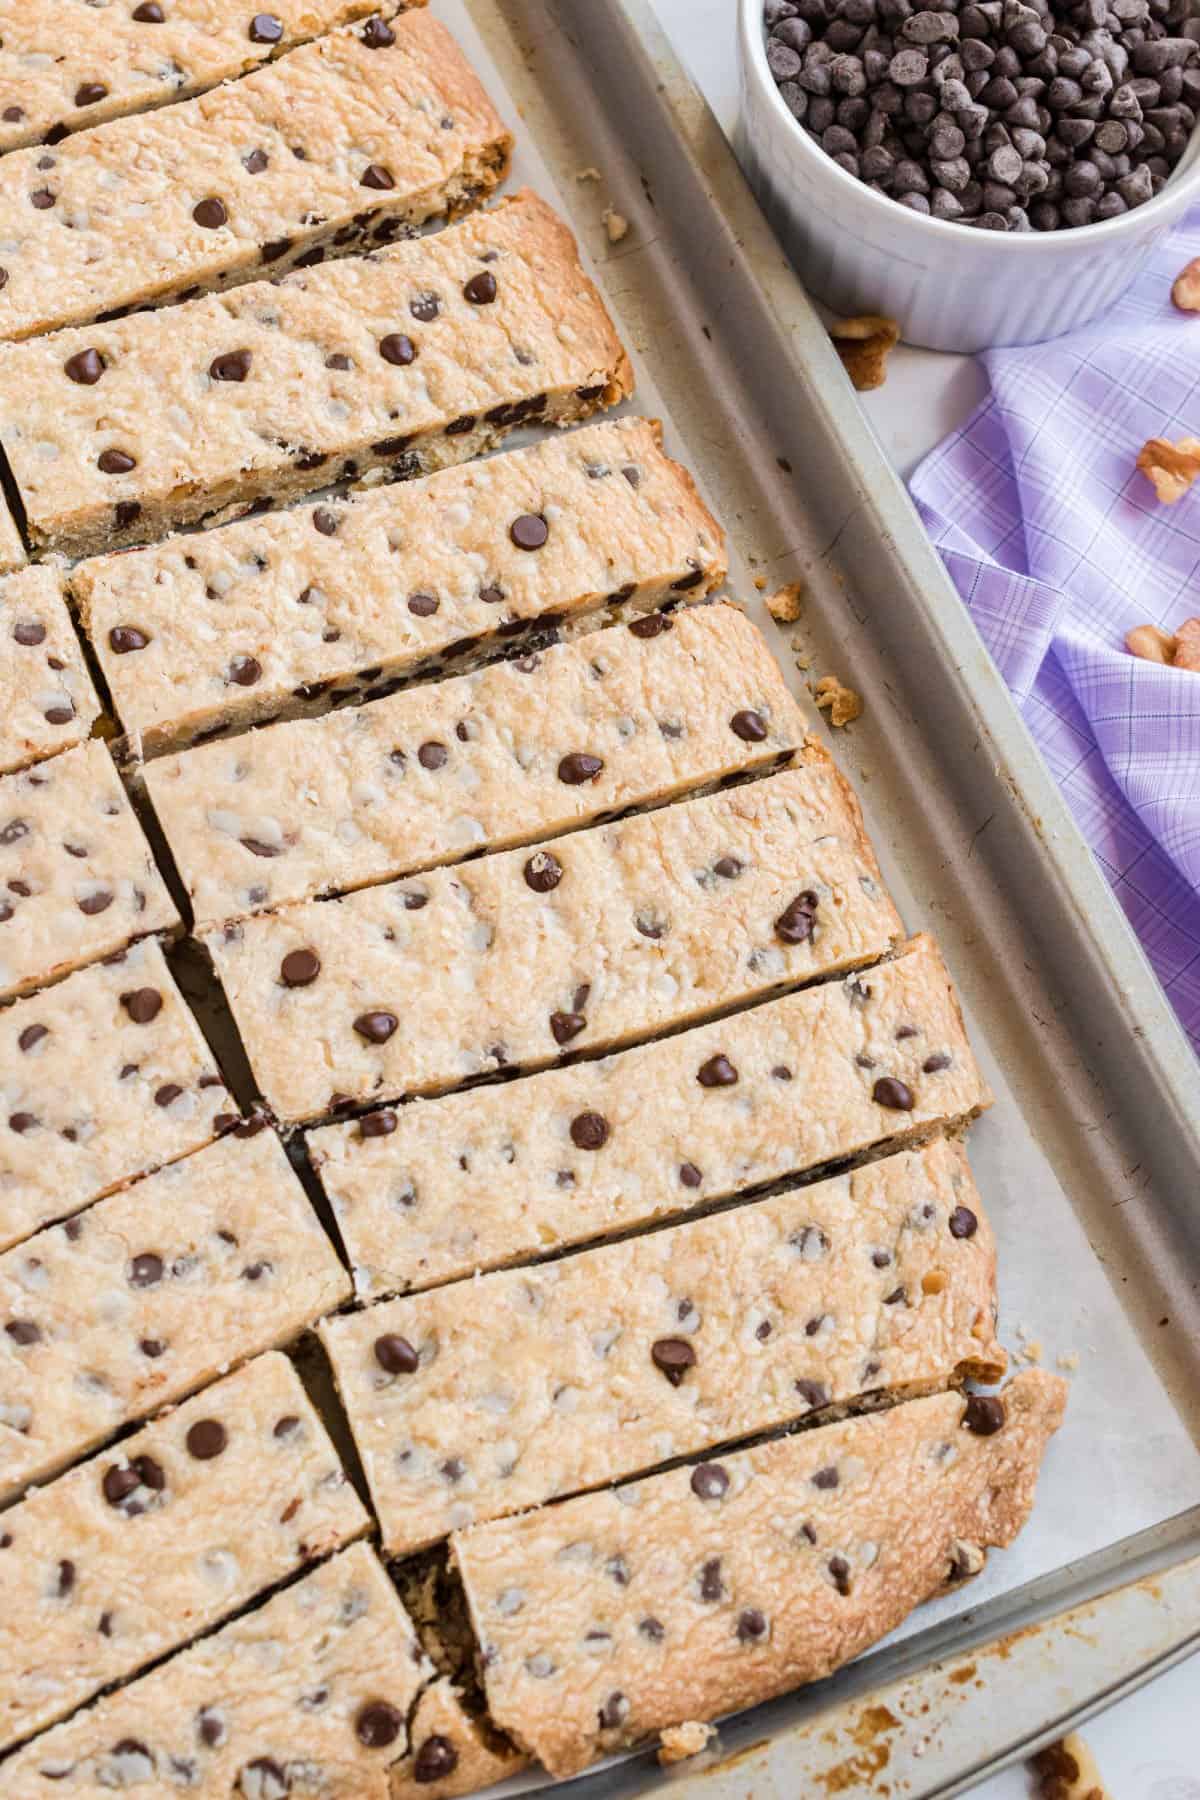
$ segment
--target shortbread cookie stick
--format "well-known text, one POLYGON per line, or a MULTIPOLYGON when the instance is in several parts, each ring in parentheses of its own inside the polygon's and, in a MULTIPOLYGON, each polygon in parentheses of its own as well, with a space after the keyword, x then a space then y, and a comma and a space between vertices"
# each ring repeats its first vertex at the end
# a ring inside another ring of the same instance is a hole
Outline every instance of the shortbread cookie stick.
POLYGON ((894 959, 865 974, 814 987, 705 1026, 610 1057, 368 1115, 311 1133, 309 1147, 352 1265, 357 1294, 366 1300, 419 1288, 644 1225, 856 1154, 876 1143, 903 1140, 966 1120, 992 1102, 966 1038, 954 989, 935 944, 921 935, 894 959), (602 1119, 606 1134, 596 1148, 581 1149, 571 1132, 582 1115, 602 1119), (702 1086, 696 1073, 721 1054, 738 1077, 727 1086, 702 1086))
POLYGON ((51 566, 41 564, 0 579, 0 775, 52 756, 86 739, 102 710, 64 600, 61 575, 51 566))
MULTIPOLYGON (((243 79, 172 108, 107 123, 48 149, 30 148, 0 159, 0 259, 7 277, 0 292, 0 338, 17 339, 259 278, 266 264, 274 273, 405 235, 431 218, 459 211, 495 186, 506 170, 511 139, 448 32, 429 13, 417 13, 342 30, 303 46, 243 79)), ((67 377, 83 387, 103 379, 104 350, 71 362, 67 377)), ((230 366, 217 380, 240 379, 230 366)))
POLYGON ((137 937, 178 928, 179 918, 104 743, 93 739, 39 765, 0 778, 0 999, 19 995, 118 950, 137 937))
POLYGON ((198 535, 179 536, 136 552, 91 559, 72 570, 70 585, 123 725, 149 756, 233 726, 302 714, 342 698, 376 698, 406 677, 438 673, 529 633, 552 634, 608 612, 649 612, 678 595, 700 599, 725 578, 724 538, 682 467, 663 454, 658 423, 630 417, 540 439, 527 448, 360 495, 339 510, 339 530, 329 537, 314 529, 311 507, 259 515, 198 535), (530 550, 516 543, 519 520, 545 519, 547 540, 530 550))
POLYGON ((0 1313, 6 1336, 0 1348, 0 1422, 12 1428, 0 1434, 0 1499, 85 1453, 121 1427, 202 1386, 230 1366, 287 1341, 348 1296, 348 1280, 274 1134, 261 1128, 248 1140, 236 1133, 101 1202, 0 1256, 0 1313))
POLYGON ((289 1360, 278 1354, 262 1358, 4 1512, 2 1561, 5 1605, 0 1614, 0 1746, 25 1737, 71 1712, 103 1686, 129 1676, 203 1631, 304 1564, 366 1533, 369 1521, 289 1360))
POLYGON ((78 8, 66 0, 23 0, 19 9, 6 16, 0 56, 0 152, 40 142, 54 143, 71 132, 188 97, 238 75, 305 40, 357 18, 373 14, 386 23, 398 9, 395 0, 271 0, 273 12, 256 14, 253 0, 238 9, 221 0, 148 0, 148 4, 78 8))
POLYGON ((802 716, 760 634, 739 610, 723 605, 650 616, 546 651, 316 719, 278 723, 253 734, 159 759, 144 772, 147 790, 190 899, 197 932, 254 912, 362 886, 576 828, 635 805, 655 804, 787 761, 806 738, 802 716))
POLYGON ((201 1148, 237 1116, 214 1060, 153 939, 146 939, 0 1012, 0 1251, 143 1174, 201 1148))
POLYGON ((407 1718, 431 1672, 390 1582, 370 1548, 356 1544, 244 1616, 30 1743, 3 1766, 5 1800, 43 1800, 50 1793, 76 1800, 110 1800, 112 1789, 141 1786, 148 1794, 183 1789, 198 1800, 278 1800, 305 1787, 325 1800, 389 1800, 389 1770, 407 1751, 407 1718))
POLYGON ((496 1272, 473 1283, 468 1304, 455 1284, 328 1321, 320 1329, 355 1437, 389 1553, 419 1549, 456 1529, 577 1492, 886 1389, 920 1393, 969 1375, 995 1381, 1005 1366, 995 1335, 995 1246, 961 1146, 938 1141, 816 1185, 535 1268, 496 1272))
POLYGON ((564 837, 547 846, 510 851, 327 902, 312 902, 227 927, 205 939, 242 1034, 260 1089, 282 1119, 305 1121, 340 1105, 434 1090, 503 1067, 537 1069, 569 1051, 606 1049, 698 1020, 746 1000, 874 961, 898 940, 901 925, 880 879, 855 801, 823 751, 810 743, 800 767, 723 792, 564 837))
MULTIPOLYGON (((413 476, 471 459, 523 421, 571 422, 624 397, 632 388, 629 365, 599 295, 580 267, 573 237, 549 206, 528 192, 430 237, 171 308, 0 347, 0 431, 35 543, 84 554, 134 543, 259 500, 277 503, 374 469, 413 476), (98 378, 81 383, 70 375, 81 357, 98 378)), ((344 508, 331 502, 312 511, 309 527, 332 538, 340 529, 344 508)), ((109 639, 118 654, 137 649, 136 641, 109 639)))
POLYGON ((682 1722, 723 1716, 825 1676, 863 1652, 948 1583, 979 1570, 988 1548, 1008 1545, 1029 1517, 1042 1456, 1063 1415, 1067 1384, 1038 1370, 1018 1375, 997 1398, 942 1394, 782 1440, 461 1534, 453 1542, 482 1652, 481 1666, 492 1718, 557 1776, 572 1775, 595 1758, 682 1722))

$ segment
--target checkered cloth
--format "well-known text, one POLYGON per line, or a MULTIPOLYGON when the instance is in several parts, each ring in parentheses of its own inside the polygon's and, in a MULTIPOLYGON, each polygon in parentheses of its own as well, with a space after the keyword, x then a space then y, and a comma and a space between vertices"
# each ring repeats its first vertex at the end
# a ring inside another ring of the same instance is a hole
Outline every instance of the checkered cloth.
POLYGON ((1145 622, 1172 632, 1186 617, 1200 615, 1200 485, 1174 506, 1162 505, 1134 462, 1148 437, 1200 436, 1200 315, 1181 314, 1169 302, 1170 283, 1186 262, 1200 254, 1200 208, 1161 245, 1129 294, 1097 324, 1046 345, 989 352, 984 358, 992 396, 920 466, 910 484, 925 524, 1189 1035, 1200 1053, 1200 675, 1138 660, 1124 650, 1125 632, 1145 622))

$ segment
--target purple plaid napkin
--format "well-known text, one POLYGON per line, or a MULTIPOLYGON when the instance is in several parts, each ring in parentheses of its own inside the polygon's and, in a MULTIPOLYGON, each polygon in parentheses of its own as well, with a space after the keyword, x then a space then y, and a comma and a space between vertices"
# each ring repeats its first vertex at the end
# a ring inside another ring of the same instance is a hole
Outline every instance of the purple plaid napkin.
POLYGON ((1170 631, 1200 611, 1200 484, 1174 506, 1162 505, 1134 462, 1148 437, 1200 436, 1200 315, 1180 314, 1169 301, 1171 283, 1184 264, 1200 254, 1199 209, 1165 241, 1127 296, 1097 324, 1046 345, 989 352, 984 358, 992 396, 919 467, 910 484, 928 530, 1195 1046, 1200 1052, 1200 675, 1137 660, 1123 649, 1126 630, 1146 622, 1170 631))

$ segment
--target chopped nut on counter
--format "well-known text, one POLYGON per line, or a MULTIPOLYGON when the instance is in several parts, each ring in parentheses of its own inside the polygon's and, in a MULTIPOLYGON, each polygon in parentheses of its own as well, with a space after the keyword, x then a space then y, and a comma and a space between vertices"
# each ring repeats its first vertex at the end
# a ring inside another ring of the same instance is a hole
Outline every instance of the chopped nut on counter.
POLYGON ((605 209, 602 216, 609 242, 616 243, 624 239, 628 234, 630 228, 628 220, 619 212, 610 207, 605 209))
POLYGON ((767 598, 766 604, 771 617, 781 624, 792 623, 799 619, 803 610, 804 586, 799 581, 781 587, 767 598))
POLYGON ((830 328, 830 335, 856 390, 868 391, 882 386, 886 378, 886 358, 900 339, 900 329, 896 321, 881 315, 864 315, 836 321, 830 328))
POLYGON ((1185 436, 1176 444, 1164 438, 1153 438, 1147 441, 1138 454, 1136 466, 1153 484, 1158 500, 1165 504, 1174 504, 1188 491, 1200 470, 1200 439, 1185 436))
POLYGON ((827 675, 818 680, 814 693, 815 702, 819 709, 828 712, 830 724, 835 728, 842 728, 860 717, 863 711, 862 697, 856 690, 844 684, 834 675, 827 675))
POLYGON ((662 1731, 658 1759, 661 1765, 666 1766, 697 1755, 704 1750, 715 1735, 715 1728, 708 1724, 697 1721, 687 1721, 675 1727, 668 1727, 662 1731))
POLYGON ((1133 629, 1127 633, 1125 641, 1127 650, 1136 657, 1161 664, 1172 664, 1175 656, 1176 639, 1150 623, 1133 629))
POLYGON ((1171 290, 1171 299, 1177 309, 1188 312, 1200 312, 1200 257, 1190 261, 1176 278, 1171 290))
POLYGON ((1095 1759, 1079 1734, 1071 1733, 1062 1740, 1047 1747, 1033 1758, 1032 1767, 1039 1780, 1040 1800, 1111 1800, 1109 1790, 1103 1785, 1095 1759))
POLYGON ((1200 673, 1200 617, 1191 617, 1179 627, 1175 637, 1174 667, 1200 673))

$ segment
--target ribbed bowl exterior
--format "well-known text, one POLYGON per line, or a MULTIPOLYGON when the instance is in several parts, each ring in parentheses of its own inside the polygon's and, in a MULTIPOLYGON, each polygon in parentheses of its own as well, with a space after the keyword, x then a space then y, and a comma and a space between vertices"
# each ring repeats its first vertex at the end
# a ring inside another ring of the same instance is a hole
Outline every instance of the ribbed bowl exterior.
POLYGON ((813 295, 841 314, 879 313, 896 319, 907 343, 959 353, 1043 341, 1086 324, 1112 305, 1133 281, 1155 244, 1200 193, 1200 128, 1165 189, 1151 201, 1113 221, 1051 233, 1014 235, 976 231, 918 215, 859 183, 830 159, 790 116, 766 65, 761 0, 739 0, 741 99, 737 149, 746 174, 795 266, 813 295))

